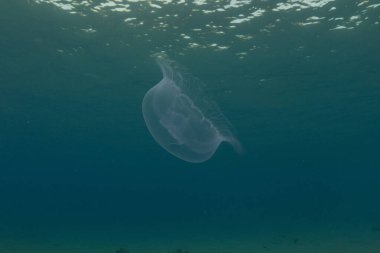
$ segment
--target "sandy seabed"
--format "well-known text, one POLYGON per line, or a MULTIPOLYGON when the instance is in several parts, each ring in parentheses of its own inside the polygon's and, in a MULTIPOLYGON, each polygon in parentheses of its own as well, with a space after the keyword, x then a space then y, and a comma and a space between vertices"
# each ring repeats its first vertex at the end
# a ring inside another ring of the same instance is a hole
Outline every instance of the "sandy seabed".
POLYGON ((312 231, 307 229, 271 230, 260 234, 245 232, 240 234, 224 232, 223 233, 187 234, 168 235, 164 233, 160 233, 156 236, 125 237, 119 234, 114 236, 104 231, 102 236, 98 233, 88 234, 73 233, 69 235, 61 236, 54 235, 42 237, 32 236, 28 237, 24 235, 23 239, 12 238, 0 239, 0 253, 7 253, 121 253, 120 249, 124 249, 131 253, 266 253, 270 252, 283 253, 380 253, 380 231, 366 227, 351 229, 321 229, 312 231))

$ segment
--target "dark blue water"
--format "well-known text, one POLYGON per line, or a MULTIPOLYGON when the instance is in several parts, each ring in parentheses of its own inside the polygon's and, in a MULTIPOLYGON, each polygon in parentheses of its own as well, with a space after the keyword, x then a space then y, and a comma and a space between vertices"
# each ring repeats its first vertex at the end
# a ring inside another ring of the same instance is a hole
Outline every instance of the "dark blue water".
POLYGON ((336 0, 323 5, 321 1, 304 1, 303 5, 320 4, 316 7, 277 11, 280 1, 254 1, 238 7, 223 7, 233 1, 180 5, 158 3, 162 9, 130 3, 131 12, 95 11, 89 7, 99 5, 100 1, 68 11, 44 1, 1 1, 0 9, 0 253, 59 253, 64 252, 77 253, 123 253, 122 248, 131 252, 247 253, 252 252, 377 252, 380 248, 380 56, 379 9, 376 1, 365 1, 361 4, 336 0), (206 93, 214 99, 231 122, 246 151, 243 156, 236 154, 228 144, 222 144, 214 156, 205 163, 193 164, 181 161, 164 150, 153 140, 145 125, 141 111, 143 94, 163 77, 151 54, 163 51, 206 83, 206 93), (241 23, 230 23, 241 14, 245 17, 258 8, 266 10, 263 15, 241 23), (209 14, 203 10, 213 11, 221 6, 226 10, 209 14), (320 23, 301 25, 317 20, 313 16, 322 18, 320 23), (137 18, 130 23, 122 21, 130 17, 137 18))

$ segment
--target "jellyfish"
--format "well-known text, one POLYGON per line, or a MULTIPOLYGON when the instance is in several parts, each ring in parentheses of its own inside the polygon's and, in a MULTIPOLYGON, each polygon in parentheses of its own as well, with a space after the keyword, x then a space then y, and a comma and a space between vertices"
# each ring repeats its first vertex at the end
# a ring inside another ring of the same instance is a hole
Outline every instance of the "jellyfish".
POLYGON ((241 144, 232 132, 232 126, 213 101, 206 98, 203 91, 204 83, 195 77, 186 70, 181 65, 170 59, 165 55, 160 54, 156 57, 156 61, 161 69, 163 76, 162 80, 157 84, 147 91, 143 99, 142 106, 143 117, 150 133, 158 144, 167 151, 176 157, 185 161, 193 163, 200 163, 206 161, 212 157, 222 142, 226 142, 232 145, 237 154, 243 151, 241 144))

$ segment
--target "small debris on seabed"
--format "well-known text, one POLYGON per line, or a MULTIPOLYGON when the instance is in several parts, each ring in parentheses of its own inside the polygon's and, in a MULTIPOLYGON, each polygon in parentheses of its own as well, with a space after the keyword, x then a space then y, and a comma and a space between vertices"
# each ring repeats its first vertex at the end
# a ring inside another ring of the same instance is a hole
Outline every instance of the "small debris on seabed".
POLYGON ((177 249, 174 251, 169 253, 191 253, 189 251, 181 249, 177 249))
POLYGON ((115 253, 130 253, 130 251, 124 248, 120 248, 116 250, 115 253))

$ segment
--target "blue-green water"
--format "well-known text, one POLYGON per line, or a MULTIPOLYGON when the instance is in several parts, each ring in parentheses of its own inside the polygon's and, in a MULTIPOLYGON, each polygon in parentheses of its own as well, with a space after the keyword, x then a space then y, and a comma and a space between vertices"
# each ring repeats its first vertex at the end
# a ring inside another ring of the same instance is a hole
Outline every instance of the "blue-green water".
POLYGON ((181 253, 177 249, 194 253, 310 252, 380 252, 380 45, 380 1, 309 0, 295 1, 26 1, 2 0, 0 4, 0 253, 114 253, 121 247, 133 253, 181 253), (214 99, 233 126, 245 149, 245 155, 237 155, 229 145, 223 144, 209 161, 198 164, 186 163, 169 154, 155 142, 146 128, 141 111, 142 99, 146 91, 161 80, 162 75, 151 54, 163 51, 185 66, 206 84, 205 93, 214 99))

